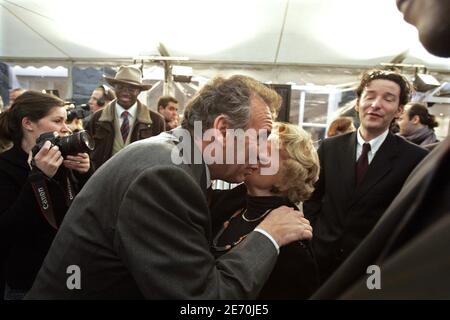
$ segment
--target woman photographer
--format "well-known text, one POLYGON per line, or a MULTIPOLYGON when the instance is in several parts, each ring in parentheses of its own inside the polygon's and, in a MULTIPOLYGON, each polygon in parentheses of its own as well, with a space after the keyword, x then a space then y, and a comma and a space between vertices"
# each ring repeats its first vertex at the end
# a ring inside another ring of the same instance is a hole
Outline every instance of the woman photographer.
POLYGON ((61 222, 73 198, 90 175, 90 160, 87 153, 80 153, 76 155, 63 157, 58 147, 47 141, 35 150, 35 156, 32 158, 32 150, 41 134, 51 132, 55 132, 62 137, 71 134, 65 123, 67 114, 63 101, 55 96, 33 91, 27 91, 16 99, 15 103, 5 112, 0 115, 0 138, 12 141, 13 145, 11 149, 0 154, 0 255, 4 265, 5 299, 21 299, 31 287, 61 222))

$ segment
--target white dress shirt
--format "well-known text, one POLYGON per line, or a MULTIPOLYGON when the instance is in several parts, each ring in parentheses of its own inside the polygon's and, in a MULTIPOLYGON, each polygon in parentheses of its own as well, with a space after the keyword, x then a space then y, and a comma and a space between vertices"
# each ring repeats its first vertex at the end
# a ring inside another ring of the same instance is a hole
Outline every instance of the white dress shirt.
POLYGON ((371 147, 370 151, 368 153, 368 160, 369 164, 370 164, 379 148, 380 148, 382 144, 385 140, 388 134, 389 130, 390 129, 388 129, 380 135, 377 137, 367 142, 362 138, 361 134, 359 129, 358 128, 357 136, 356 157, 356 161, 358 160, 362 152, 362 147, 364 143, 369 143, 371 147))
POLYGON ((130 107, 129 109, 124 109, 116 100, 116 119, 118 119, 119 123, 119 128, 120 128, 122 124, 124 119, 123 120, 122 114, 125 110, 126 111, 129 113, 128 118, 130 126, 130 130, 132 126, 133 125, 136 118, 137 110, 137 102, 130 107))

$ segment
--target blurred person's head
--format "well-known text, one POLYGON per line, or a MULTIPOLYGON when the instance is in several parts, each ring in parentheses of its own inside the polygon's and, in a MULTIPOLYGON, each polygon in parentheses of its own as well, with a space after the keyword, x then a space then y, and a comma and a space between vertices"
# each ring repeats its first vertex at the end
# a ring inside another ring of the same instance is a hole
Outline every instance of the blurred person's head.
POLYGON ((9 94, 9 104, 10 106, 14 103, 15 99, 26 91, 25 89, 19 88, 14 88, 16 89, 12 89, 9 94))
MULTIPOLYGON (((214 79, 205 85, 200 90, 191 100, 186 107, 182 123, 182 127, 195 134, 194 126, 200 123, 202 132, 214 132, 214 140, 210 143, 203 141, 202 149, 214 145, 218 149, 222 150, 222 159, 209 165, 212 179, 220 179, 230 182, 241 182, 258 168, 258 163, 249 163, 249 153, 258 149, 258 145, 262 140, 266 140, 272 128, 272 122, 271 109, 274 102, 273 98, 276 93, 261 83, 249 77, 237 75, 227 79, 220 77, 214 79), (245 150, 234 149, 234 159, 229 159, 226 155, 227 143, 237 142, 237 138, 231 134, 229 128, 234 130, 241 129, 247 133, 251 131, 258 133, 260 129, 266 132, 266 138, 254 139, 245 138, 245 150), (238 163, 237 159, 239 154, 245 152, 245 163, 238 163)), ((204 154, 206 162, 212 156, 204 154)))
POLYGON ((355 131, 356 130, 351 117, 338 117, 331 123, 328 129, 327 133, 327 137, 331 137, 355 131))
MULTIPOLYGON (((73 132, 84 130, 82 119, 77 116, 73 116, 73 112, 72 115, 67 117, 66 120, 66 124, 70 131, 73 132)), ((66 102, 65 106, 67 114, 68 113, 72 111, 76 110, 76 106, 72 103, 70 103, 66 102)))
POLYGON ((91 111, 94 112, 104 107, 116 98, 114 91, 102 85, 93 90, 93 91, 88 102, 91 111))
POLYGON ((27 145, 32 147, 39 136, 44 133, 51 132, 56 132, 61 135, 68 135, 70 132, 65 122, 67 115, 64 101, 55 96, 35 91, 27 91, 16 99, 13 105, 5 112, 0 115, 0 138, 11 141, 16 145, 27 145))
POLYGON ((172 122, 176 120, 178 116, 178 100, 171 96, 161 96, 158 101, 157 105, 158 107, 158 111, 165 119, 166 123, 172 122))
POLYGON ((438 124, 435 119, 435 116, 429 113, 428 109, 425 105, 418 103, 410 103, 405 106, 405 110, 400 116, 398 123, 401 136, 407 136, 412 134, 425 126, 431 129, 433 129, 438 126, 438 124))
POLYGON ((314 184, 317 180, 319 175, 319 160, 311 138, 309 134, 298 126, 291 124, 275 122, 269 140, 271 143, 267 143, 268 153, 269 157, 274 148, 278 148, 279 160, 279 169, 274 175, 261 175, 262 168, 272 165, 268 162, 260 165, 260 169, 246 178, 245 183, 250 194, 265 194, 277 195, 287 197, 291 202, 298 203, 296 202, 307 200, 314 190, 314 184))
POLYGON ((404 14, 404 20, 416 27, 419 33, 419 38, 424 47, 432 54, 443 57, 450 57, 450 1, 446 0, 396 0, 398 9, 404 14))
POLYGON ((355 109, 359 114, 361 135, 367 141, 372 139, 378 136, 388 129, 393 119, 398 118, 403 111, 404 105, 409 102, 411 96, 412 86, 406 77, 399 73, 392 71, 375 69, 367 71, 362 75, 361 81, 356 90, 357 98, 355 109))

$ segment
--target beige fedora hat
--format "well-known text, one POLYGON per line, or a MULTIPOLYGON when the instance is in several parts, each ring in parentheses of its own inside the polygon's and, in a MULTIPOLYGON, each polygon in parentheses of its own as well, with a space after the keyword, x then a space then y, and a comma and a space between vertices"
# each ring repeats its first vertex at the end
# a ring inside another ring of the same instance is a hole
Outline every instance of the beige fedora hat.
POLYGON ((104 76, 105 80, 111 85, 113 86, 120 83, 123 84, 127 84, 135 86, 140 87, 142 91, 149 90, 153 85, 146 85, 142 83, 142 78, 141 71, 135 67, 127 66, 120 66, 120 67, 114 78, 104 76))

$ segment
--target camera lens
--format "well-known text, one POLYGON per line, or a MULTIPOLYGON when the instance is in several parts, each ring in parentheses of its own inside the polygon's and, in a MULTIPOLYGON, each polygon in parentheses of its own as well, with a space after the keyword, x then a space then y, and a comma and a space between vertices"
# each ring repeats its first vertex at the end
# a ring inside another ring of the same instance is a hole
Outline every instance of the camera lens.
POLYGON ((90 151, 94 149, 95 145, 94 141, 86 131, 81 131, 73 134, 69 136, 60 138, 59 145, 60 150, 63 156, 70 155, 76 155, 76 154, 90 151))
POLYGON ((77 119, 77 113, 75 109, 69 109, 71 110, 67 110, 67 120, 68 122, 72 122, 76 117, 77 119))
POLYGON ((84 145, 85 145, 86 149, 86 151, 89 151, 94 150, 95 146, 95 142, 94 141, 89 134, 85 131, 81 131, 80 134, 80 138, 84 145))

